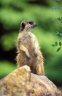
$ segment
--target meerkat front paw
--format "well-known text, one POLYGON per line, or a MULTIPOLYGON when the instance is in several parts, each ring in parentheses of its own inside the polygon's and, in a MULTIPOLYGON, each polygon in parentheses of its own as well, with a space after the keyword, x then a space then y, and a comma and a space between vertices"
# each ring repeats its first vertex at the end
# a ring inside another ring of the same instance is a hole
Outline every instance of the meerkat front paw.
POLYGON ((27 48, 23 45, 21 45, 20 48, 20 50, 24 51, 28 58, 30 58, 30 55, 27 48))
POLYGON ((26 48, 25 52, 28 58, 30 59, 30 55, 27 49, 26 48))

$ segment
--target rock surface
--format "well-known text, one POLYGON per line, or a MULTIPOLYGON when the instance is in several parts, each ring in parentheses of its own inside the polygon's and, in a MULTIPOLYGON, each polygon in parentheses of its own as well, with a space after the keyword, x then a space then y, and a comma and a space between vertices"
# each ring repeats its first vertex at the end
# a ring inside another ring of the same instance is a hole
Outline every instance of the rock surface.
POLYGON ((26 65, 17 69, 13 72, 11 73, 7 76, 1 80, 0 81, 0 96, 62 96, 62 94, 59 90, 46 76, 42 76, 36 75, 32 73, 31 72, 30 68, 26 65))

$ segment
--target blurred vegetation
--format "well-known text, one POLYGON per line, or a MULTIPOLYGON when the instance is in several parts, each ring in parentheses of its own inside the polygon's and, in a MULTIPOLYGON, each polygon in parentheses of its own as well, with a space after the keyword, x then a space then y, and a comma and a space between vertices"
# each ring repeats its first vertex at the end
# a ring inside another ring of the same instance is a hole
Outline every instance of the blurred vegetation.
POLYGON ((15 57, 16 59, 16 43, 19 27, 21 21, 26 19, 31 20, 35 20, 33 21, 37 22, 38 26, 37 28, 33 30, 33 32, 37 37, 41 48, 44 56, 45 66, 46 75, 52 80, 58 84, 62 84, 62 37, 61 37, 56 34, 57 32, 62 33, 62 24, 61 20, 62 16, 62 0, 14 0, 0 0, 0 29, 1 27, 0 36, 0 78, 4 77, 6 75, 16 68, 16 62, 15 57), (57 43, 61 42, 61 45, 52 46, 52 44, 54 45, 56 41, 57 43), (58 48, 61 47, 60 51, 58 48), (58 51, 56 50, 58 49, 58 51))

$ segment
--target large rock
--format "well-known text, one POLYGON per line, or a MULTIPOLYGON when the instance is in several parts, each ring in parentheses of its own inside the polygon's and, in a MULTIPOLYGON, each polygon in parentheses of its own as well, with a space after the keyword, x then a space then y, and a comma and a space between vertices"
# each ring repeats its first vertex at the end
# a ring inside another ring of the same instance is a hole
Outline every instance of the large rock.
POLYGON ((36 75, 32 73, 31 73, 30 69, 27 65, 22 67, 21 67, 17 69, 13 72, 11 73, 7 76, 1 80, 0 81, 0 96, 62 96, 62 94, 59 90, 46 76, 42 76, 36 75))

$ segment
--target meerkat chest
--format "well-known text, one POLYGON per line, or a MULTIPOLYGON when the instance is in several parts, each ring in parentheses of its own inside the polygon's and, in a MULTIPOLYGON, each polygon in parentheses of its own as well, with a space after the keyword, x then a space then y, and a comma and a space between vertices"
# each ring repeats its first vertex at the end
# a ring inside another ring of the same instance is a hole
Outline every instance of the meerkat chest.
POLYGON ((29 33, 27 34, 28 33, 24 33, 22 36, 21 40, 23 44, 25 47, 30 46, 32 42, 31 37, 29 33))
POLYGON ((34 56, 35 53, 37 53, 38 50, 39 48, 39 44, 38 44, 38 41, 36 37, 33 33, 29 32, 28 34, 23 36, 24 38, 25 38, 24 44, 28 50, 31 56, 34 56), (24 37, 25 36, 25 37, 24 37))
POLYGON ((24 34, 23 35, 22 42, 23 42, 25 46, 29 46, 31 48, 35 46, 34 42, 35 43, 36 40, 37 42, 35 35, 33 33, 29 32, 24 34))
POLYGON ((26 31, 25 33, 19 34, 18 41, 19 42, 18 45, 20 45, 20 44, 24 46, 28 49, 29 52, 33 54, 35 51, 36 49, 37 51, 39 47, 37 38, 36 37, 33 33, 29 32, 27 33, 26 31))

